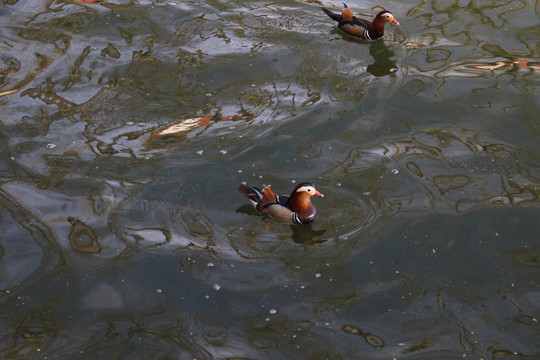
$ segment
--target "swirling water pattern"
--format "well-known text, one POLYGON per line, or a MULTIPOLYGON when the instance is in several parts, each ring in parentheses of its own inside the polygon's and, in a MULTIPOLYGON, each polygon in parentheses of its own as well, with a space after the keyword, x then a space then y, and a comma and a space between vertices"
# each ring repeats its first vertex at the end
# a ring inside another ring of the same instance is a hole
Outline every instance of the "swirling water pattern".
POLYGON ((401 26, 388 25, 384 41, 365 43, 345 37, 321 11, 320 6, 339 9, 342 3, 299 1, 254 2, 226 1, 9 1, 1 6, 0 114, 0 225, 0 357, 7 359, 165 358, 184 359, 463 359, 531 359, 539 357, 540 159, 538 4, 530 1, 445 0, 348 4, 357 13, 370 17, 382 7, 391 9, 401 26), (275 191, 286 193, 304 179, 313 182, 327 197, 315 200, 321 216, 311 225, 301 227, 263 221, 236 190, 237 183, 272 184, 275 191))

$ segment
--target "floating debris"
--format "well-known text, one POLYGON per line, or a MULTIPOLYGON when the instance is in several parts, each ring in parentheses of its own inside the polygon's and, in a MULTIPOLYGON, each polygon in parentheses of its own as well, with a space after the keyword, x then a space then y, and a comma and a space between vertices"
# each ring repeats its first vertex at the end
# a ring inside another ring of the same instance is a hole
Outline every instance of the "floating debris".
POLYGON ((22 90, 22 86, 21 88, 9 90, 1 92, 0 93, 0 97, 2 96, 6 96, 20 91, 22 90))
POLYGON ((385 344, 383 339, 371 333, 367 332, 364 331, 357 327, 353 325, 344 325, 342 329, 345 332, 353 335, 357 335, 363 337, 367 343, 375 347, 384 347, 385 344))
POLYGON ((212 116, 203 116, 205 117, 200 117, 184 119, 174 124, 168 126, 164 128, 153 132, 152 135, 157 136, 180 135, 194 129, 198 127, 207 125, 213 120, 217 122, 226 121, 232 121, 240 118, 236 116, 226 116, 221 118, 217 118, 212 116))
POLYGON ((540 63, 531 61, 524 59, 517 59, 519 60, 497 61, 496 63, 486 64, 475 64, 469 65, 466 67, 472 69, 485 70, 492 70, 490 71, 496 70, 517 69, 536 70, 540 70, 540 63))

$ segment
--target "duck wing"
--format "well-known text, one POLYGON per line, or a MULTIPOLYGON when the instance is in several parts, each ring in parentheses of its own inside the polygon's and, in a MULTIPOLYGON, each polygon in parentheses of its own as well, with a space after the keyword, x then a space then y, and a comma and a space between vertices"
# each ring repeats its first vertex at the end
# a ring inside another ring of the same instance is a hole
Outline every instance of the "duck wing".
POLYGON ((353 24, 360 26, 370 31, 372 23, 370 21, 363 19, 359 18, 355 16, 354 18, 353 16, 353 24))

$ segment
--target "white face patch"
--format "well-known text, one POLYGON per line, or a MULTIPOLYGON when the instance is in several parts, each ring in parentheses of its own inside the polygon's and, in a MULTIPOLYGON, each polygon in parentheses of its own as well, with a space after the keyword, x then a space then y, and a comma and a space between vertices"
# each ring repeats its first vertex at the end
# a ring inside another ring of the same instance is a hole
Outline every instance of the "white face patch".
POLYGON ((307 192, 309 194, 314 194, 316 191, 314 187, 310 186, 302 186, 295 192, 307 192))
POLYGON ((384 16, 387 20, 385 21, 391 22, 395 19, 394 18, 393 14, 392 14, 389 12, 388 12, 384 14, 384 16))

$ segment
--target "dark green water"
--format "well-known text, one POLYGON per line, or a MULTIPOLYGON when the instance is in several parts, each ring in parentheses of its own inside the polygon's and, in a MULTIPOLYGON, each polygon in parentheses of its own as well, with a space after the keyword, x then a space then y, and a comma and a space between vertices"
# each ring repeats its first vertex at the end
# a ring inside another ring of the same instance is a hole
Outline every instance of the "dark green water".
POLYGON ((539 4, 532 1, 453 1, 348 3, 355 13, 369 18, 383 7, 393 11, 401 26, 387 25, 384 40, 366 44, 343 35, 320 9, 322 5, 339 11, 340 3, 210 1, 206 2, 118 1, 84 5, 76 1, 10 1, 1 2, 0 20, 0 359, 540 359, 540 189, 539 4), (263 220, 235 188, 243 181, 287 194, 301 181, 312 181, 325 196, 314 200, 321 214, 312 225, 294 226, 263 220))

